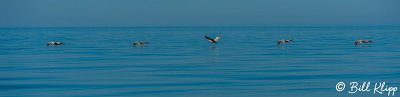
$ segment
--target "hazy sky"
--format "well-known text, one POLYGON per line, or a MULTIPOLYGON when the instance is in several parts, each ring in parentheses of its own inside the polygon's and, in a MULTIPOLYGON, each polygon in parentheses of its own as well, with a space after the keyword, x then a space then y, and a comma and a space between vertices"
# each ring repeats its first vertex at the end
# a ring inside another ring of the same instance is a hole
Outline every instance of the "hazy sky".
POLYGON ((239 26, 243 27, 250 26, 264 26, 268 27, 285 26, 400 26, 400 0, 0 0, 0 27, 122 27, 149 26, 239 26))

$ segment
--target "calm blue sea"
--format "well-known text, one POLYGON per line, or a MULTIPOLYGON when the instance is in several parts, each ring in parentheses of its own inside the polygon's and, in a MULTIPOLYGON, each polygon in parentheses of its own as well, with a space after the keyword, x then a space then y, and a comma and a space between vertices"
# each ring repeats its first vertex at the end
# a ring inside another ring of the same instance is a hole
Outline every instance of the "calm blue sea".
MULTIPOLYGON (((387 91, 382 94, 376 94, 372 92, 359 92, 352 94, 348 93, 350 82, 370 82, 372 90, 375 82, 386 82, 386 85, 400 87, 400 27, 388 27, 275 27, 271 28, 255 27, 134 27, 108 28, 0 28, 0 96, 47 96, 51 97, 68 96, 108 96, 163 97, 263 97, 267 96, 300 97, 339 97, 370 96, 387 97, 387 91), (210 44, 203 35, 213 37, 223 34, 218 44, 210 44), (364 44, 358 47, 354 45, 354 40, 372 40, 374 44, 364 44), (276 46, 276 42, 282 39, 291 39, 297 42, 276 46), (142 47, 133 47, 132 43, 136 41, 148 41, 149 45, 142 47), (346 83, 345 91, 339 92, 335 89, 338 82, 346 83), (46 42, 57 41, 66 44, 61 46, 46 46, 46 42)), ((395 92, 395 96, 400 96, 400 92, 395 92)))

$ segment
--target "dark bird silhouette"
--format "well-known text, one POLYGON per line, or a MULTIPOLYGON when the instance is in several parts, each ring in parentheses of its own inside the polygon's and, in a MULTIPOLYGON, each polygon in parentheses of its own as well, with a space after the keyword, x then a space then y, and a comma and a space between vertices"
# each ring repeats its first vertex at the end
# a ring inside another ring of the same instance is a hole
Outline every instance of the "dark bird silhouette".
POLYGON ((142 42, 138 41, 140 42, 134 42, 133 44, 135 47, 138 43, 139 45, 150 44, 147 42, 142 42))
POLYGON ((217 43, 219 39, 222 35, 217 36, 215 39, 213 39, 207 36, 205 36, 206 40, 207 38, 209 42, 210 41, 212 43, 217 43))
POLYGON ((278 41, 277 45, 280 45, 282 41, 284 43, 292 42, 296 42, 292 40, 281 40, 279 41, 278 41))
POLYGON ((359 43, 374 43, 370 40, 357 40, 356 42, 355 40, 355 45, 357 45, 359 43))
POLYGON ((51 43, 51 45, 65 45, 63 43, 59 42, 48 42, 47 45, 48 47, 51 43))

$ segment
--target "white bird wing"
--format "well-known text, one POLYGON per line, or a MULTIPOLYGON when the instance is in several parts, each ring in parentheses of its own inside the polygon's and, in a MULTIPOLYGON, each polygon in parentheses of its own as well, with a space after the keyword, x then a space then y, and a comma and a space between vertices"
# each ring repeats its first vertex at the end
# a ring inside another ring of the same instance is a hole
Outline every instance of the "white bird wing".
POLYGON ((218 42, 219 39, 221 36, 222 35, 218 36, 213 40, 216 42, 218 42))

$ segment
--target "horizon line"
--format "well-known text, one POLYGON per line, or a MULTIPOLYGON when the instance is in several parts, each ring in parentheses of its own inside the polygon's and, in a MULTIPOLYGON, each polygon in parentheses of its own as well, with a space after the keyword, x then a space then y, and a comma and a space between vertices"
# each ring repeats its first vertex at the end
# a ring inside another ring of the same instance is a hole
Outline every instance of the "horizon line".
POLYGON ((64 26, 66 27, 55 27, 57 26, 49 27, 0 27, 0 29, 5 28, 323 28, 340 27, 400 27, 400 25, 382 25, 378 26, 108 26, 110 27, 104 26, 88 26, 76 27, 70 26, 71 27, 64 26))

